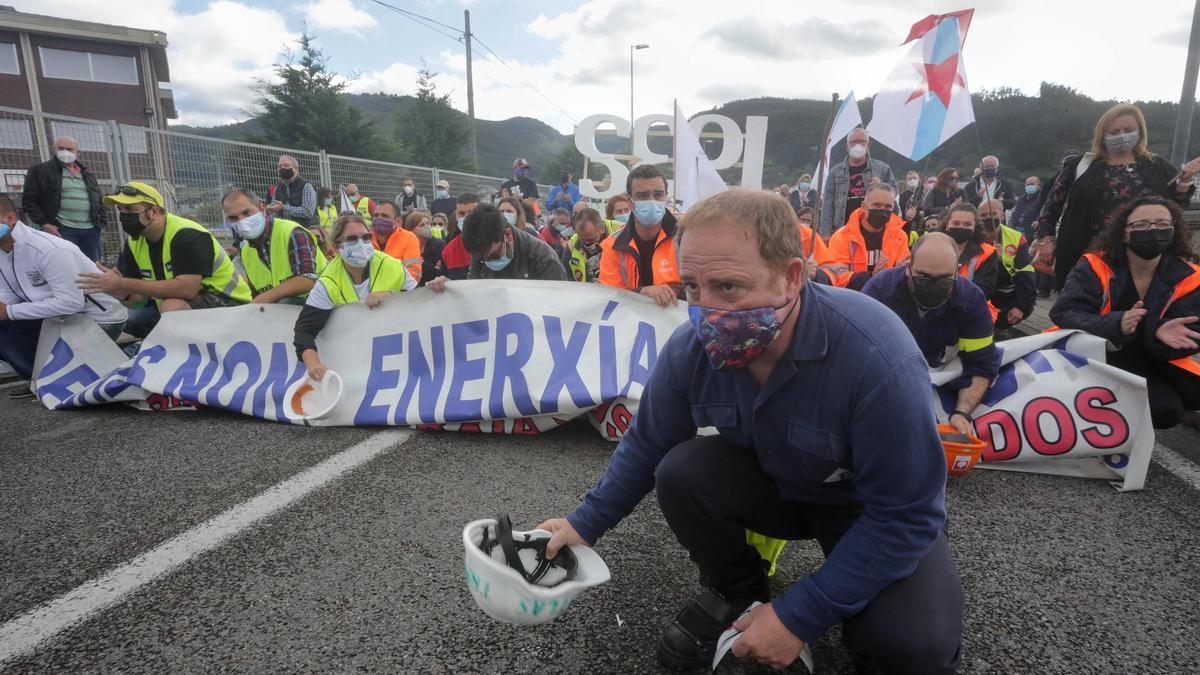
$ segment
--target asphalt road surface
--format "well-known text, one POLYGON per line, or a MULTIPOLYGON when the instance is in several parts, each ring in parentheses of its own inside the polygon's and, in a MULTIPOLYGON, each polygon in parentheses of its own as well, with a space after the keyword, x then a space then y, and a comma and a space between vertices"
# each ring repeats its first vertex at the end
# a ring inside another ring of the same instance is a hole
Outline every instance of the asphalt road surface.
MULTIPOLYGON (((564 672, 613 673, 659 672, 652 650, 663 625, 697 592, 695 570, 667 528, 652 497, 597 546, 612 572, 610 583, 587 592, 556 622, 536 629, 494 623, 473 605, 463 580, 460 530, 466 521, 507 510, 521 527, 567 513, 600 474, 613 447, 581 421, 536 438, 364 429, 304 429, 214 411, 151 413, 116 407, 54 413, 31 400, 8 401, 0 392, 0 672, 77 670, 144 673, 207 671, 564 672), (266 517, 237 512, 206 531, 196 526, 247 502, 266 517)), ((964 673, 1200 672, 1200 481, 1200 442, 1195 431, 1184 429, 1159 437, 1184 457, 1184 470, 1153 465, 1146 490, 1122 495, 1102 481, 980 470, 948 483, 952 542, 967 593, 964 673)), ((776 593, 822 562, 815 544, 790 543, 773 584, 776 593)), ((851 671, 835 630, 813 646, 818 674, 851 671)), ((764 672, 759 667, 730 659, 721 672, 764 672)))

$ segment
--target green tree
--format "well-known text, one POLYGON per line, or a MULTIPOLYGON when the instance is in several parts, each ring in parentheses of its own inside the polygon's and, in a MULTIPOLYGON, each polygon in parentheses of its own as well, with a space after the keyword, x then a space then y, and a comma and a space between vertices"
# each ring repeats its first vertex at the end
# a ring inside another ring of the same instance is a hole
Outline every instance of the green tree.
POLYGON ((274 79, 258 81, 254 113, 262 127, 262 133, 251 139, 256 142, 308 150, 324 149, 332 154, 376 158, 395 153, 397 148, 380 138, 369 119, 360 110, 350 107, 343 95, 347 83, 328 69, 328 60, 314 44, 315 38, 304 32, 298 40, 299 54, 298 64, 293 53, 285 53, 283 61, 274 67, 274 79))
POLYGON ((439 94, 434 81, 435 75, 423 61, 417 80, 418 89, 413 107, 406 113, 396 114, 394 125, 396 141, 407 151, 409 161, 418 165, 470 172, 476 171, 473 160, 465 153, 469 130, 462 114, 451 106, 449 94, 439 94))

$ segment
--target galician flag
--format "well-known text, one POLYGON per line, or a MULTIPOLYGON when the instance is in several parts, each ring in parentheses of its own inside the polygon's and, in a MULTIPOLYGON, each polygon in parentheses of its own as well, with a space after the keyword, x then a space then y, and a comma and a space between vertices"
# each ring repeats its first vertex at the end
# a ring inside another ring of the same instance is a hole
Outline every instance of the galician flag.
POLYGON ((874 101, 873 114, 869 129, 871 137, 912 160, 920 160, 959 131, 975 121, 962 55, 962 47, 974 9, 927 17, 912 27, 908 41, 917 40, 906 57, 893 71, 874 101))

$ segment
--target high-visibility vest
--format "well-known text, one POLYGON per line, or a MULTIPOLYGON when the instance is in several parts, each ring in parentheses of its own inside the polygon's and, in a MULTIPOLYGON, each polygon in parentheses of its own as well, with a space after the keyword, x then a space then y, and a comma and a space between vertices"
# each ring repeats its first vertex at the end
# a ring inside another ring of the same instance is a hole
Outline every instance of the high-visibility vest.
POLYGON ((338 216, 337 208, 331 204, 329 207, 317 207, 317 213, 320 227, 326 229, 332 228, 332 227, 338 216))
POLYGON ((598 279, 587 279, 587 254, 577 246, 579 235, 575 233, 570 239, 567 245, 570 256, 568 263, 570 278, 567 280, 573 280, 579 282, 585 282, 598 281, 598 279))
MULTIPOLYGON (((980 243, 981 252, 975 256, 967 263, 960 265, 959 275, 973 282, 975 273, 979 266, 992 255, 996 254, 996 249, 989 244, 980 243)), ((999 318, 999 310, 988 298, 988 307, 993 323, 999 318)))
MULTIPOLYGON (((1101 302, 1100 315, 1106 315, 1112 311, 1111 280, 1115 276, 1112 270, 1103 260, 1100 255, 1090 253, 1083 256, 1088 262, 1093 272, 1099 280, 1101 285, 1101 302)), ((1200 289, 1200 266, 1187 261, 1183 261, 1192 268, 1192 273, 1176 284, 1171 297, 1165 305, 1159 318, 1163 318, 1171 305, 1177 300, 1200 289)), ((1200 378, 1200 353, 1188 356, 1168 362, 1200 378)))
MULTIPOLYGON (((211 242, 214 254, 212 270, 202 278, 202 286, 211 291, 225 296, 239 302, 248 303, 252 298, 250 288, 244 279, 238 274, 234 265, 218 242, 205 227, 195 222, 167 213, 161 245, 162 264, 164 276, 160 280, 155 274, 150 255, 150 243, 142 236, 128 238, 127 242, 142 279, 156 281, 175 279, 171 261, 171 244, 174 237, 179 231, 187 229, 203 232, 211 242)), ((154 298, 156 304, 161 306, 162 298, 154 298)))
MULTIPOLYGON (((275 287, 295 276, 290 264, 289 243, 295 228, 302 228, 313 243, 316 258, 317 274, 321 272, 327 261, 313 233, 295 222, 277 218, 272 220, 269 247, 269 268, 262 260, 256 248, 247 241, 242 241, 240 254, 243 270, 252 289, 256 295, 275 287)), ((296 297, 307 297, 306 293, 296 297)))
POLYGON ((440 240, 444 240, 446 237, 446 228, 442 226, 431 226, 431 237, 440 240))
POLYGON ((369 210, 370 204, 370 200, 365 196, 360 194, 358 201, 354 203, 354 209, 362 216, 366 226, 370 227, 372 222, 372 215, 369 210))
MULTIPOLYGON (((376 250, 368 265, 369 291, 373 292, 389 290, 398 292, 403 290, 408 274, 407 269, 400 261, 380 251, 376 250)), ((348 272, 340 254, 328 263, 318 279, 318 283, 322 284, 335 307, 359 301, 354 288, 354 282, 348 272)))
POLYGON ((1024 241, 1024 235, 1019 231, 1002 224, 1000 224, 1000 247, 1001 261, 1010 276, 1015 278, 1017 273, 1034 271, 1031 263, 1020 269, 1016 268, 1016 257, 1024 241))
POLYGON ((626 224, 614 219, 609 220, 607 219, 604 221, 606 229, 608 235, 612 235, 623 228, 626 224))

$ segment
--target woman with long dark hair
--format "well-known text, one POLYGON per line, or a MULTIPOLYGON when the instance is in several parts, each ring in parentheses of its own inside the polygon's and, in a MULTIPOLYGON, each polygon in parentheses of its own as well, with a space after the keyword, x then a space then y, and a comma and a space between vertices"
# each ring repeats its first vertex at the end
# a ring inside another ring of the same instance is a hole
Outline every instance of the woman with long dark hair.
POLYGON ((1110 224, 1118 208, 1131 200, 1148 195, 1163 197, 1183 207, 1188 204, 1195 190, 1193 179, 1200 170, 1200 158, 1191 160, 1179 172, 1166 160, 1147 150, 1147 126, 1140 109, 1130 104, 1119 104, 1109 109, 1099 120, 1094 130, 1091 151, 1081 156, 1067 158, 1048 192, 1037 222, 1035 233, 1043 263, 1053 263, 1057 288, 1062 288, 1070 272, 1091 241, 1110 224))
POLYGON ((940 170, 937 177, 937 181, 933 188, 924 195, 921 205, 921 211, 927 214, 938 213, 961 202, 963 195, 962 190, 958 188, 959 173, 955 168, 947 167, 940 170))
POLYGON ((1093 245, 1092 252, 1082 256, 1069 275, 1050 315, 1059 327, 1079 329, 1107 339, 1120 349, 1107 355, 1109 364, 1146 378, 1153 426, 1166 429, 1179 423, 1184 411, 1200 409, 1200 317, 1200 272, 1181 211, 1173 201, 1155 195, 1138 198, 1121 208, 1093 245))

